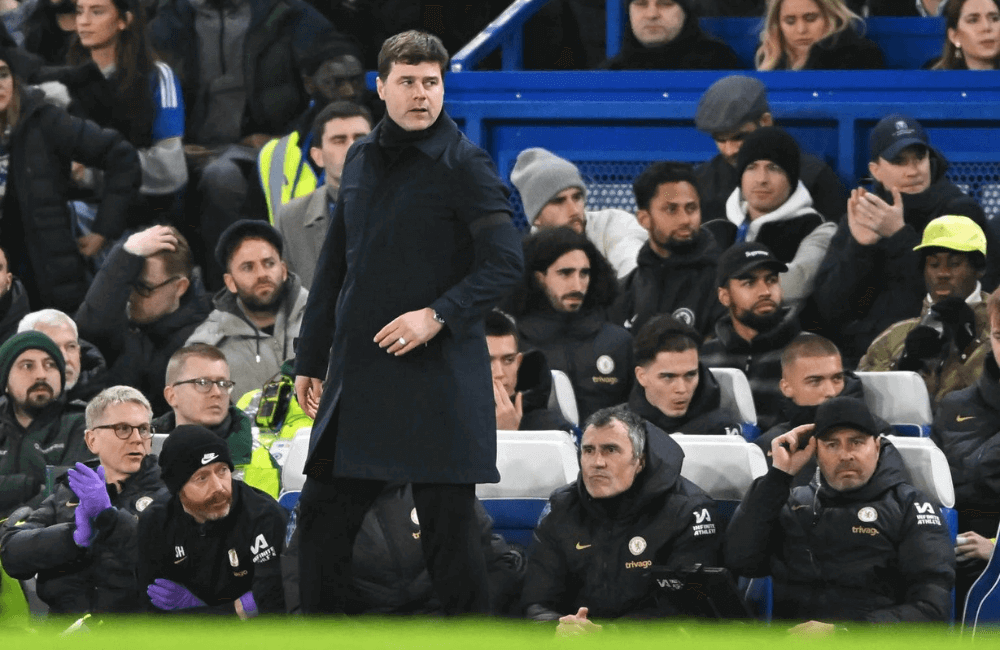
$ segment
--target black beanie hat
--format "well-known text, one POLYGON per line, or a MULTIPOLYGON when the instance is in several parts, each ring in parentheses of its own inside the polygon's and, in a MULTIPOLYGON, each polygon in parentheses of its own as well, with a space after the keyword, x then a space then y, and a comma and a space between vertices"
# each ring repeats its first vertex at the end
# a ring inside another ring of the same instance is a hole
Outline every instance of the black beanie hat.
POLYGON ((7 340, 0 348, 0 380, 3 386, 7 385, 10 371, 18 357, 25 351, 33 349, 44 351, 54 359, 59 370, 61 381, 61 387, 65 388, 65 361, 59 348, 53 340, 43 333, 33 330, 17 333, 7 340))
POLYGON ((279 258, 283 258, 283 239, 279 231, 265 221, 253 219, 243 219, 237 221, 226 228, 220 236, 215 251, 216 260, 224 272, 228 272, 228 265, 231 257, 245 239, 259 239, 270 243, 277 251, 279 258))
POLYGON ((775 127, 761 127, 749 134, 745 139, 740 149, 737 160, 737 171, 740 179, 749 164, 760 160, 767 160, 779 165, 788 177, 790 188, 790 193, 794 194, 799 181, 800 165, 800 149, 794 138, 782 129, 775 127))
POLYGON ((875 437, 879 437, 879 428, 864 401, 851 397, 839 396, 830 399, 820 405, 816 411, 814 435, 819 438, 830 432, 844 428, 852 429, 875 437))
POLYGON ((177 494, 195 472, 202 467, 215 462, 225 462, 231 471, 234 469, 227 442, 208 429, 197 425, 182 425, 173 430, 165 441, 158 460, 161 471, 161 477, 171 494, 177 494))

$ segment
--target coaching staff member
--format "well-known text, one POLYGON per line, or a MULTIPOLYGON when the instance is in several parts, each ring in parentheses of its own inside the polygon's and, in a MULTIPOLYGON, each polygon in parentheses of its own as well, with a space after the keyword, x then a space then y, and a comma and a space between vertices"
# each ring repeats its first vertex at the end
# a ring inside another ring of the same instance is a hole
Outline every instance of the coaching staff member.
POLYGON ((442 109, 447 52, 437 37, 411 30, 387 39, 379 53, 377 91, 386 104, 386 117, 348 152, 338 201, 319 260, 314 286, 323 288, 310 293, 297 350, 296 391, 308 414, 316 416, 309 449, 299 522, 302 609, 304 613, 342 611, 353 544, 365 513, 388 481, 412 482, 425 559, 444 612, 488 611, 487 574, 475 524, 474 484, 497 482, 494 399, 482 316, 522 278, 520 237, 511 222, 505 187, 488 156, 465 138, 442 109))

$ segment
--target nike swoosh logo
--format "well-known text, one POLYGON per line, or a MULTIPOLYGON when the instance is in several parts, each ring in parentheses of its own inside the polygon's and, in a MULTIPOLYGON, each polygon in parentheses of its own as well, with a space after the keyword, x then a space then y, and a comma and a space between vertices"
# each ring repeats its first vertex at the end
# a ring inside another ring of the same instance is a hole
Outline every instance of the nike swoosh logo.
POLYGON ((583 550, 592 546, 592 544, 583 545, 578 542, 577 544, 576 542, 576 549, 579 550, 583 550))
POLYGON ((975 416, 956 416, 956 422, 963 422, 975 418, 975 416))

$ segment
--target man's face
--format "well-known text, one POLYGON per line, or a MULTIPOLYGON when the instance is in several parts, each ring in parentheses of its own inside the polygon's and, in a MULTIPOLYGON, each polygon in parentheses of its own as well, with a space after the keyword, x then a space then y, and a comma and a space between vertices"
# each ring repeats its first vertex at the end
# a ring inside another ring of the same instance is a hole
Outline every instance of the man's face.
POLYGON ((33 329, 46 335, 56 343, 63 355, 65 362, 65 373, 67 390, 75 386, 79 378, 81 366, 81 351, 77 336, 69 325, 52 325, 38 322, 33 329))
POLYGON ((345 118, 336 118, 329 121, 324 125, 324 131, 322 139, 318 147, 314 145, 310 150, 310 154, 314 162, 325 169, 326 183, 339 187, 344 164, 348 150, 353 143, 368 134, 371 129, 367 120, 360 116, 345 118))
POLYGON ((863 432, 848 428, 843 428, 828 433, 818 440, 816 452, 817 463, 826 481, 833 489, 841 492, 856 489, 866 484, 875 472, 879 456, 880 444, 875 437, 863 432))
POLYGON ((730 279, 725 286, 719 288, 718 294, 720 302, 728 308, 734 320, 738 321, 756 331, 767 331, 780 322, 781 314, 782 293, 778 274, 775 270, 767 268, 755 268, 742 277, 730 279))
POLYGON ((761 126, 757 121, 749 121, 744 123, 733 131, 721 132, 711 134, 721 155, 730 166, 735 167, 737 163, 737 157, 739 152, 746 137, 761 126))
POLYGON ((228 266, 228 272, 224 274, 224 281, 229 291, 235 293, 244 306, 251 311, 260 312, 277 312, 283 297, 283 290, 288 276, 287 267, 280 257, 276 248, 268 242, 261 239, 250 238, 242 241, 233 253, 228 266))
POLYGON ((876 161, 869 163, 869 170, 872 176, 889 191, 895 186, 901 193, 914 194, 922 192, 930 186, 931 180, 930 160, 928 148, 922 145, 912 145, 903 149, 897 157, 890 161, 880 157, 876 161))
POLYGON ((175 311, 179 308, 181 298, 188 287, 190 281, 185 277, 168 275, 162 258, 157 255, 146 258, 142 272, 133 285, 127 307, 129 319, 132 323, 139 324, 152 323, 175 311))
POLYGON ((34 416, 61 394, 62 386, 59 370, 55 360, 45 351, 30 348, 17 357, 11 369, 8 379, 7 392, 16 409, 34 416))
POLYGON ((586 225, 585 202, 585 194, 582 188, 572 187, 563 190, 546 203, 535 218, 533 225, 540 229, 546 229, 560 227, 568 227, 583 235, 586 225))
POLYGON ((580 310, 584 302, 590 281, 590 262, 585 252, 581 250, 575 250, 567 253, 558 258, 544 273, 535 272, 536 279, 540 286, 545 292, 555 310, 561 312, 574 312, 580 310))
POLYGON ((152 438, 144 439, 134 428, 127 439, 121 440, 112 429, 100 427, 122 423, 135 427, 149 427, 151 423, 151 413, 143 406, 134 402, 110 403, 97 420, 95 428, 88 429, 85 433, 85 440, 90 451, 97 455, 105 469, 106 480, 110 483, 123 480, 139 471, 143 458, 150 452, 152 438))
POLYGON ((317 69, 312 77, 306 77, 305 87, 307 92, 320 100, 321 105, 340 100, 359 102, 363 96, 365 84, 363 67, 358 59, 351 55, 343 55, 324 61, 317 69))
POLYGON ((397 62, 393 63, 384 82, 381 78, 377 78, 377 90, 380 98, 385 101, 387 115, 398 125, 406 131, 420 131, 433 125, 438 118, 443 106, 444 89, 440 66, 435 62, 427 61, 414 65, 397 62))
POLYGON ((517 348, 517 343, 513 335, 486 337, 490 358, 493 381, 499 381, 506 391, 508 396, 514 396, 518 373, 523 357, 517 348))
POLYGON ((844 373, 841 357, 837 355, 814 357, 799 357, 783 369, 779 386, 783 394, 799 406, 816 406, 841 393, 844 387, 844 373))
POLYGON ((650 245, 657 254, 665 257, 670 251, 693 243, 700 228, 701 218, 699 197, 696 189, 688 181, 659 184, 647 210, 638 209, 637 216, 638 221, 649 233, 650 245))
POLYGON ((925 256, 924 275, 926 288, 933 302, 936 303, 948 297, 958 297, 964 300, 974 291, 981 274, 972 263, 969 255, 961 252, 949 251, 942 251, 925 256))
POLYGON ((746 167, 741 178, 741 190, 743 197, 748 203, 748 211, 752 219, 774 211, 787 201, 792 191, 788 177, 784 170, 774 162, 766 160, 759 160, 751 163, 746 167))
POLYGON ((669 417, 680 417, 686 414, 699 382, 698 353, 696 347, 680 352, 662 351, 658 353, 653 361, 644 367, 636 366, 635 372, 638 383, 643 387, 648 402, 669 417))
POLYGON ((1000 316, 991 313, 990 320, 991 327, 990 338, 992 352, 995 360, 1000 360, 1000 316))
POLYGON ((179 495, 183 509, 200 523, 224 518, 229 514, 232 503, 232 474, 227 464, 220 461, 202 467, 193 474, 180 490, 179 495))
POLYGON ((10 289, 13 282, 13 275, 10 271, 6 255, 1 248, 0 251, 0 297, 4 296, 10 289))
POLYGON ((628 490, 643 467, 644 461, 633 457, 633 447, 625 426, 621 421, 613 420, 607 427, 589 427, 583 434, 580 450, 580 464, 583 481, 588 493, 595 499, 614 497, 628 490))
POLYGON ((631 28, 637 40, 645 47, 653 47, 669 43, 677 37, 683 28, 685 17, 684 9, 673 0, 632 0, 629 4, 629 16, 631 28))
POLYGON ((224 361, 190 355, 186 359, 173 385, 164 388, 164 397, 173 410, 177 425, 187 425, 192 424, 210 428, 221 424, 227 415, 230 401, 230 393, 222 390, 216 385, 211 385, 208 393, 201 393, 194 383, 176 383, 202 378, 214 381, 231 379, 228 364, 224 361))

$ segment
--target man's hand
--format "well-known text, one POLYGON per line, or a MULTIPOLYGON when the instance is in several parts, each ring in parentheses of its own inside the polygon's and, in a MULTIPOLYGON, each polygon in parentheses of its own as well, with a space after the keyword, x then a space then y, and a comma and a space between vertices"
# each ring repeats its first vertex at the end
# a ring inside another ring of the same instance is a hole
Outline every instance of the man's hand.
POLYGON ((812 620, 796 625, 788 630, 789 634, 805 638, 820 638, 832 635, 835 631, 835 625, 812 620))
POLYGON ((157 578, 147 589, 147 594, 152 602, 157 608, 165 610, 183 609, 206 606, 204 602, 182 585, 163 578, 157 578))
POLYGON ((567 637, 599 631, 602 627, 601 625, 594 623, 587 618, 588 612, 588 607, 581 607, 575 615, 569 615, 561 617, 556 632, 558 636, 567 637))
POLYGON ((157 225, 131 235, 124 244, 124 250, 136 256, 147 257, 163 251, 175 251, 178 242, 176 237, 167 226, 157 225))
POLYGON ((988 539, 974 532, 970 531, 958 535, 956 541, 955 549, 956 559, 959 561, 965 561, 977 559, 989 561, 992 555, 994 548, 994 544, 988 539))
POLYGON ((303 411, 311 418, 315 420, 323 390, 322 379, 300 376, 296 376, 295 383, 296 396, 299 404, 303 411))
POLYGON ((78 249, 81 254, 86 257, 91 257, 98 253, 104 245, 106 241, 105 237, 100 234, 92 233, 84 236, 77 238, 78 249))
POLYGON ((848 223, 852 234, 861 245, 869 245, 876 242, 880 239, 894 235, 904 226, 902 198, 898 188, 892 187, 893 205, 889 204, 873 193, 867 191, 863 188, 858 188, 853 191, 848 202, 848 223))
POLYGON ((799 450, 800 437, 813 431, 815 424, 805 424, 797 427, 773 440, 771 448, 772 454, 772 466, 792 476, 796 475, 814 456, 817 444, 815 437, 810 435, 807 445, 799 450))
POLYGON ((433 311, 430 307, 406 313, 398 317, 382 328, 375 336, 374 342, 394 356, 402 356, 430 340, 439 333, 444 326, 433 318, 433 311))
POLYGON ((494 379, 493 384, 495 402, 497 429, 502 430, 517 431, 523 416, 522 393, 517 391, 513 403, 499 380, 494 379))

